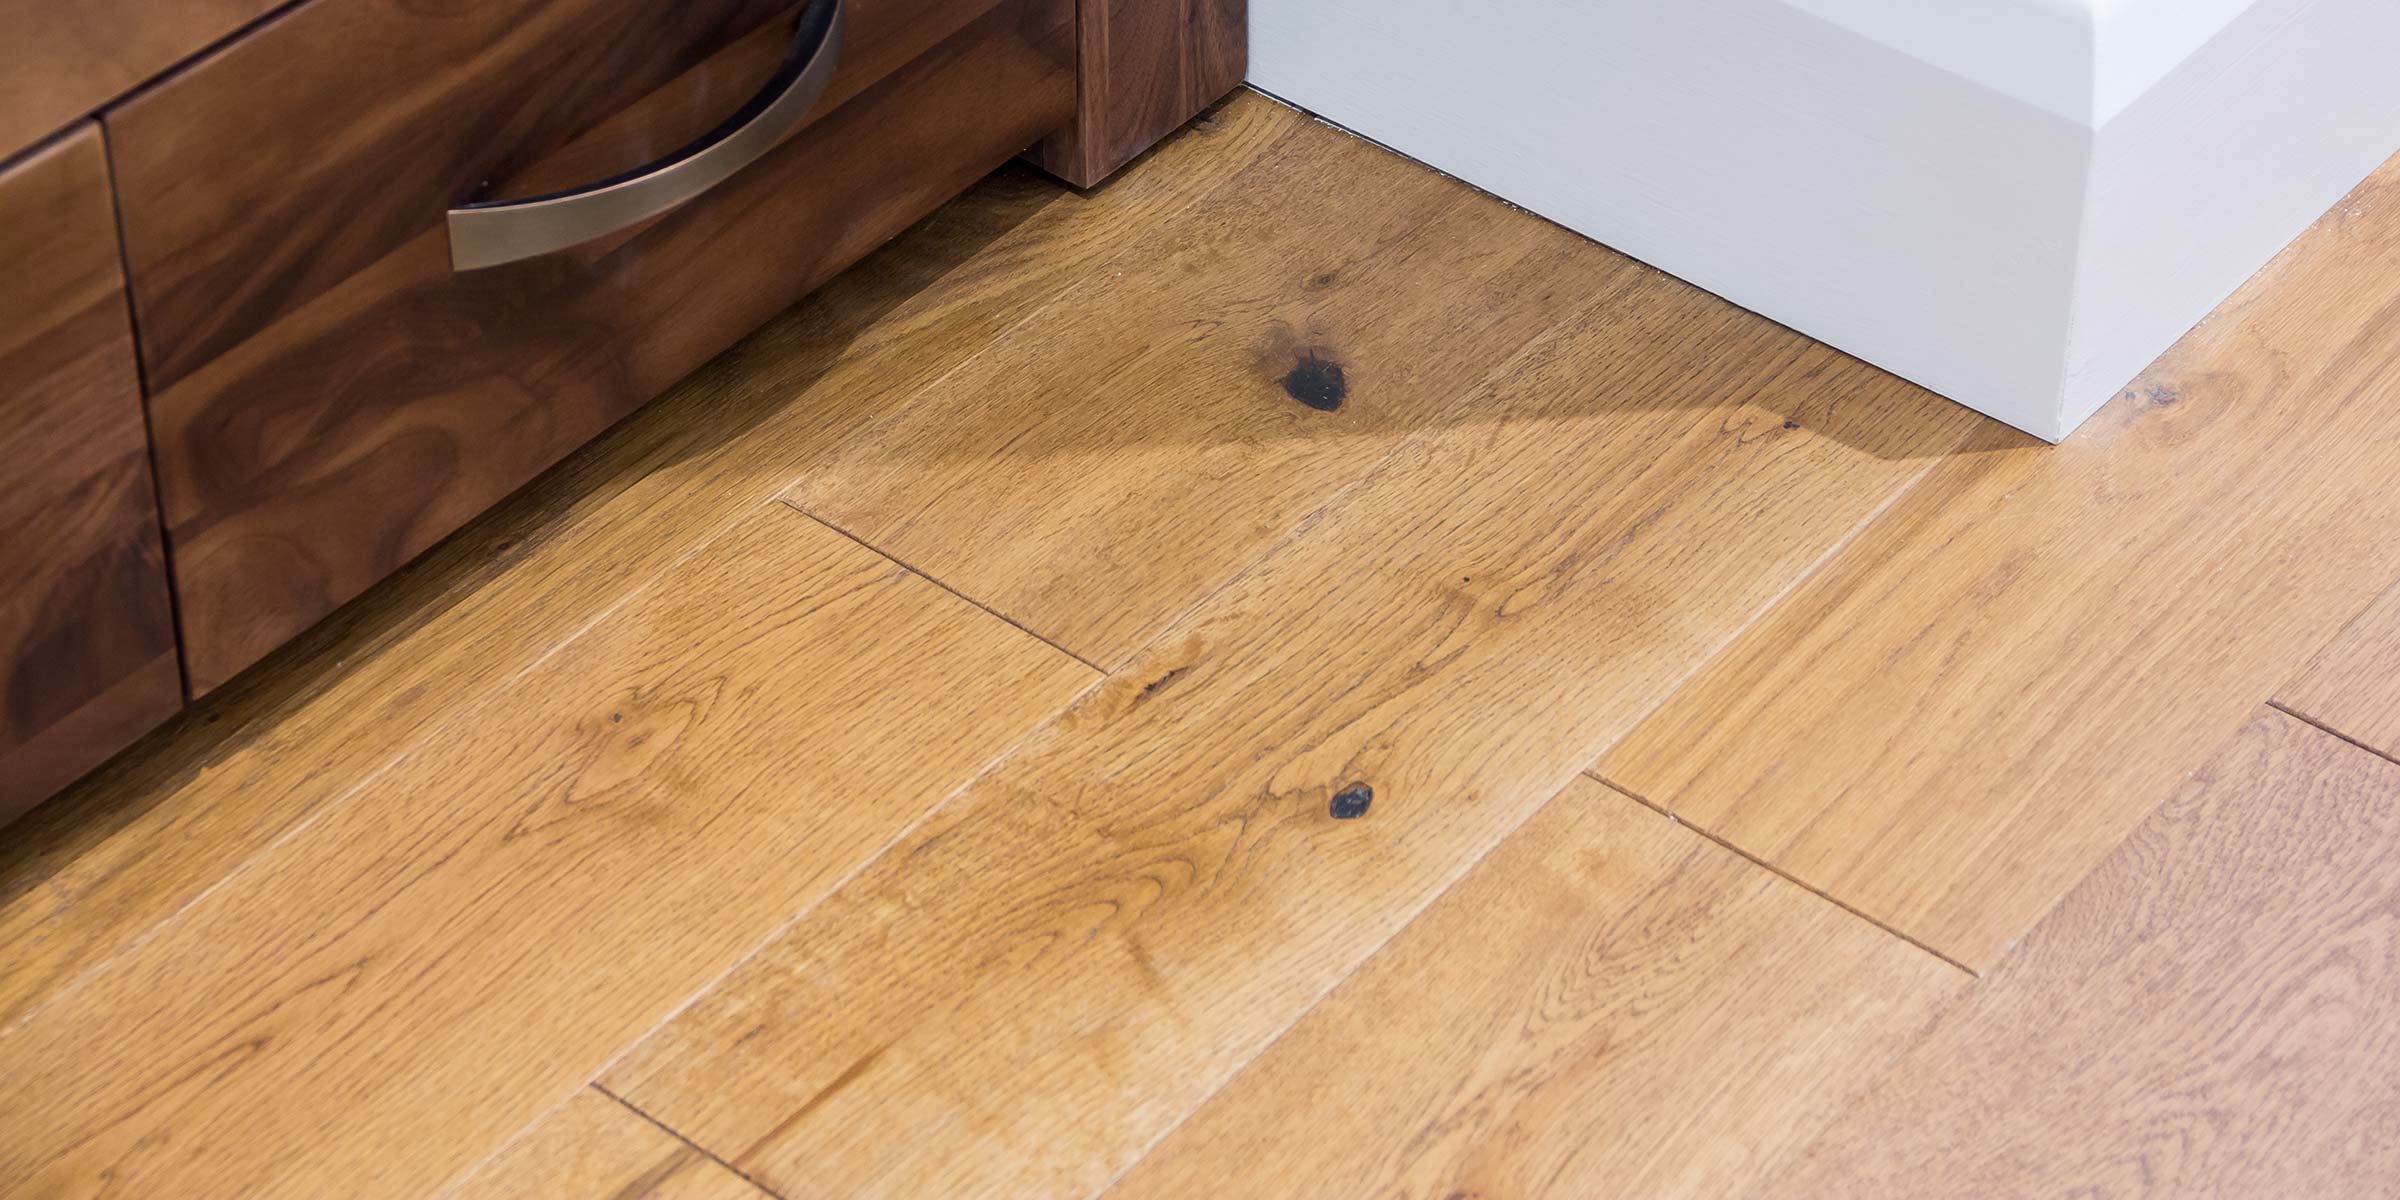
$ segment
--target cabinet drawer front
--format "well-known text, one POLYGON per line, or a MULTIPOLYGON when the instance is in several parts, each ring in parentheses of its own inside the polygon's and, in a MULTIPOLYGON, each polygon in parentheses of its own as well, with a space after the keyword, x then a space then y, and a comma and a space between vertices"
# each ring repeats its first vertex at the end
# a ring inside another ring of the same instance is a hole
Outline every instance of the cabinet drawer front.
MULTIPOLYGON (((526 191, 523 172, 581 137, 594 180, 673 150, 652 126, 611 118, 744 39, 779 24, 788 34, 801 0, 494 0, 434 5, 412 0, 311 0, 108 113, 145 366, 153 389, 167 386, 441 223, 451 206, 526 191), (588 134, 613 122, 618 141, 594 145, 588 134)), ((818 111, 840 104, 990 8, 992 0, 847 0, 849 35, 842 68, 818 111)), ((764 78, 739 56, 712 78, 684 90, 723 118, 764 78)))
MULTIPOLYGON (((391 253, 318 295, 152 399, 153 425, 192 689, 203 693, 376 581, 1064 121, 1074 105, 1073 9, 1068 0, 987 0, 984 11, 922 55, 851 98, 700 199, 604 244, 487 270, 453 274, 445 231, 431 223, 391 253)), ((702 107, 673 86, 594 133, 611 142, 618 127, 671 127, 702 107)), ((726 52, 766 71, 782 47, 771 29, 726 52)), ((525 176, 554 182, 565 169, 548 162, 525 176)))
POLYGON ((101 136, 88 122, 0 174, 0 322, 0 454, 10 481, 0 492, 0 747, 0 821, 5 821, 82 773, 173 712, 181 701, 172 624, 101 136))
POLYGON ((0 160, 85 116, 159 73, 272 10, 279 0, 0 0, 0 80, 0 160))

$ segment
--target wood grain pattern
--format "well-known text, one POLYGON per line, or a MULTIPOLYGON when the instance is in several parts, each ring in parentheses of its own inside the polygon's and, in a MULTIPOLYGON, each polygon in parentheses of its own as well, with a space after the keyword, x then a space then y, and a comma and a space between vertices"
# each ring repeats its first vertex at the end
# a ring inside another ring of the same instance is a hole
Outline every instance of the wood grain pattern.
POLYGON ((895 414, 862 429, 788 494, 797 505, 975 598, 1104 670, 1121 663, 1376 463, 1410 431, 1459 418, 1459 395, 1625 270, 1623 262, 1526 215, 1494 211, 1481 196, 1369 144, 1308 128, 1262 159, 1116 273, 1092 279, 895 414))
POLYGON ((0 173, 0 374, 0 458, 9 476, 0 493, 0 822, 5 823, 114 753, 180 706, 181 690, 137 373, 119 263, 105 151, 98 127, 88 123, 0 173))
POLYGON ((774 1198, 608 1096, 586 1087, 519 1137, 517 1141, 446 1196, 445 1200, 768 1200, 774 1198))
POLYGON ((846 1195, 1088 1195, 1106 1184, 1539 806, 1816 560, 1965 434, 1962 412, 1643 268, 1623 263, 1612 287, 1454 410, 1403 441, 1381 468, 1269 558, 1234 582, 606 1076, 606 1086, 775 1191, 846 1195))
POLYGON ((2400 586, 2395 586, 2359 617, 2297 677, 2276 692, 2276 700, 2286 708, 2392 758, 2400 759, 2400 586))
POLYGON ((2400 767, 2273 711, 2262 711, 2050 915, 2001 966, 1762 1195, 1798 1197, 2181 1196, 2276 1197, 2382 1195, 2400 1174, 2400 875, 2400 767))
POLYGON ((153 399, 162 494, 182 611, 187 674, 194 692, 203 694, 380 579, 984 174, 1064 116, 1072 85, 1064 62, 1068 12, 1061 0, 1009 0, 704 198, 604 248, 453 277, 444 233, 428 232, 153 399))
POLYGON ((1588 779, 1567 789, 1107 1193, 1113 1200, 1173 1196, 1614 1196, 1710 1198, 1750 1194, 1765 1169, 1808 1143, 1844 1102, 1900 1054, 1969 977, 1588 779))
MULTIPOLYGON (((145 363, 154 389, 165 388, 321 293, 441 224, 443 212, 563 145, 792 7, 787 0, 717 0, 662 6, 615 0, 491 0, 486 3, 429 5, 403 0, 313 0, 108 113, 145 363)), ((642 161, 636 147, 618 169, 642 161)))
POLYGON ((1075 122, 1036 149, 1034 161, 1077 187, 1094 187, 1243 82, 1248 66, 1248 0, 1078 0, 1081 11, 1079 46, 1079 97, 1075 122))
POLYGON ((79 0, 0 0, 0 28, 9 32, 0 45, 0 161, 98 110, 101 106, 283 4, 283 0, 79 0))
POLYGON ((2052 450, 1995 434, 1947 461, 1598 766, 1601 775, 1973 968, 1988 965, 2084 875, 2262 701, 2400 574, 2400 380, 2388 368, 2400 352, 2400 163, 2380 172, 2074 439, 2052 450))
POLYGON ((138 943, 0 1032, 0 1078, 41 1083, 0 1094, 0 1176, 42 1193, 245 1197, 417 1196, 472 1167, 789 919, 810 906, 1092 680, 1087 669, 787 507, 770 504, 652 589, 486 700, 458 712, 366 788, 291 835, 138 943))
POLYGON ((1304 120, 1255 98, 1233 103, 1101 192, 1078 196, 1018 166, 992 178, 825 288, 302 641, 275 664, 211 695, 200 714, 139 760, 123 760, 0 838, 0 1026, 118 950, 400 754, 448 710, 480 699, 781 488, 850 432, 935 381, 1116 255, 1139 252, 1144 228, 1166 223, 1304 120))
MULTIPOLYGON (((623 0, 507 0, 461 5, 429 5, 402 0, 313 0, 295 11, 108 114, 116 154, 145 360, 154 388, 170 385, 349 278, 437 229, 452 203, 522 194, 557 171, 536 165, 606 122, 615 136, 573 156, 582 182, 603 178, 669 152, 694 135, 681 110, 648 99, 681 75, 706 111, 701 133, 748 100, 774 65, 745 55, 711 59, 752 32, 787 43, 794 0, 703 0, 664 6, 623 0)), ((842 68, 816 111, 827 114, 997 7, 1000 0, 847 0, 849 23, 842 68)))

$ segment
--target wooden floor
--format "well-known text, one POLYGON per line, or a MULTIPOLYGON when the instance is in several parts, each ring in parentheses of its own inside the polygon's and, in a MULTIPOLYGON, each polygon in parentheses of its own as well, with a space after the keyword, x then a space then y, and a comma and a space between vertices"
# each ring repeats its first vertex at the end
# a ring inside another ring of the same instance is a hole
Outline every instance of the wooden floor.
POLYGON ((0 1195, 34 1197, 967 1197, 2392 1195, 2400 1169, 2400 165, 2367 184, 2065 447, 2049 448, 1262 98, 1242 96, 1100 191, 1075 195, 1018 169, 990 180, 376 593, 8 834, 0 851, 0 1195))

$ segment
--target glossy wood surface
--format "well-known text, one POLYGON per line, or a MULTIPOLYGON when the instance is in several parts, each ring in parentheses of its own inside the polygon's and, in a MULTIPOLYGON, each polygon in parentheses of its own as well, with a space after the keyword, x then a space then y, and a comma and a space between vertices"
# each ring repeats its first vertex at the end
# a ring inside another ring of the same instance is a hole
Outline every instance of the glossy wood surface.
POLYGON ((2276 702, 2295 714, 2335 730, 2390 758, 2400 761, 2400 586, 2396 586, 2363 613, 2296 678, 2275 692, 2276 702))
POLYGON ((663 6, 616 0, 506 0, 460 5, 425 5, 403 0, 312 0, 107 115, 123 201, 126 248, 151 386, 162 390, 316 296, 440 224, 447 206, 483 196, 491 182, 526 167, 791 7, 787 0, 710 0, 663 6))
POLYGON ((2236 728, 2400 575, 2400 314, 2400 159, 2375 175, 2075 437, 2054 449, 1994 431, 1947 460, 1601 763, 1599 775, 1973 968, 1990 965, 2236 728))
POLYGON ((447 1200, 775 1200, 736 1174, 596 1089, 585 1088, 547 1115, 481 1168, 447 1200))
MULTIPOLYGON (((308 4, 109 113, 145 359, 154 389, 168 386, 441 224, 448 206, 521 192, 518 176, 612 117, 616 127, 601 153, 580 156, 597 180, 667 153, 732 112, 758 88, 768 72, 741 55, 711 67, 705 62, 756 29, 789 26, 797 0, 708 0, 664 5, 618 0, 511 0, 432 6, 401 0, 309 0, 308 4), (695 129, 654 101, 653 120, 623 115, 670 82, 692 70, 704 120, 695 129)), ((841 72, 818 109, 826 114, 992 8, 997 0, 849 0, 850 29, 841 72)))
POLYGON ((438 750, 399 762, 116 957, 0 1032, 0 1177, 28 1194, 272 1198, 422 1197, 473 1169, 752 950, 763 934, 814 904, 1094 679, 1087 668, 787 507, 766 502, 731 532, 517 680, 442 722, 438 750))
POLYGON ((1080 91, 1075 122, 1037 148, 1034 161, 1078 187, 1093 187, 1242 83, 1248 66, 1248 0, 1078 0, 1082 12, 1079 40, 1080 91))
POLYGON ((1062 0, 1007 0, 702 199, 620 240, 507 268, 452 275, 443 232, 428 231, 153 399, 163 497, 184 619, 186 665, 194 692, 205 692, 386 575, 1065 119, 1073 88, 1066 43, 1071 17, 1062 0))
POLYGON ((1905 1200, 2003 1196, 2218 1197, 2362 1197, 2388 1195, 2400 1178, 2400 882, 2400 767, 2280 713, 2260 710, 1922 1042, 1886 1072, 1783 1176, 1759 1182, 1756 1195, 1905 1200))
POLYGON ((1748 1195, 1763 1169, 1806 1145, 1970 983, 1968 976, 1611 790, 1587 779, 1572 785, 1109 1190, 1111 1200, 1262 1196, 1715 1198, 1748 1195))
POLYGON ((98 127, 88 123, 0 173, 0 347, 0 458, 8 477, 0 489, 0 824, 95 766, 178 708, 181 690, 137 373, 119 263, 103 141, 98 127))
POLYGON ((5 159, 98 110, 102 106, 287 2, 279 0, 0 0, 0 120, 0 161, 5 159))

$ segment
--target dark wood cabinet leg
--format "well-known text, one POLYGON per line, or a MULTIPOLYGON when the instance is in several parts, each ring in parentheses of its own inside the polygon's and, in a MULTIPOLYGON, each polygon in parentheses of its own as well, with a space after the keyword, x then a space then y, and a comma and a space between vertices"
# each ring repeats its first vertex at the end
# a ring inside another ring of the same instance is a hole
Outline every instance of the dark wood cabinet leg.
POLYGON ((1079 0, 1079 95, 1076 122, 1038 146, 1030 157, 1037 165, 1077 187, 1093 187, 1240 85, 1247 71, 1248 0, 1079 0))

